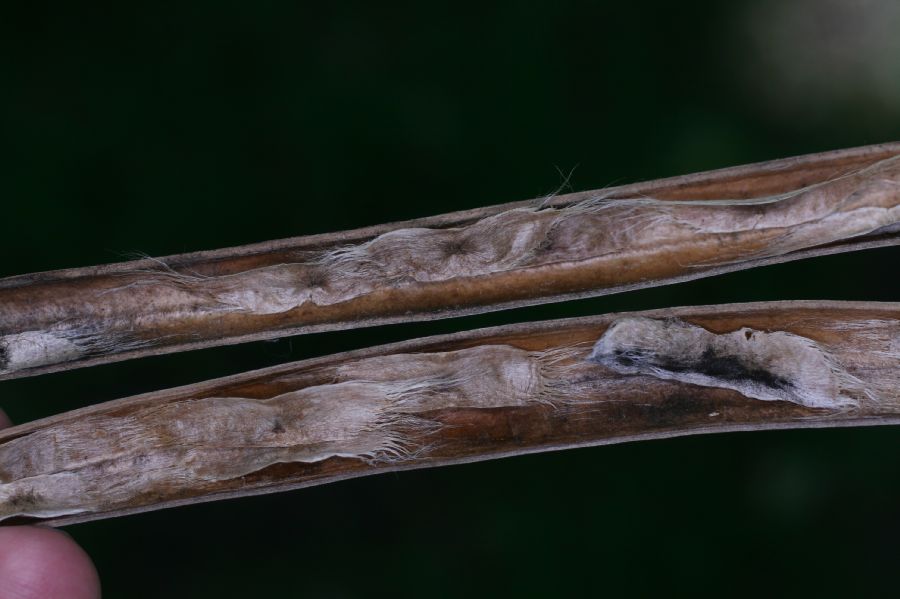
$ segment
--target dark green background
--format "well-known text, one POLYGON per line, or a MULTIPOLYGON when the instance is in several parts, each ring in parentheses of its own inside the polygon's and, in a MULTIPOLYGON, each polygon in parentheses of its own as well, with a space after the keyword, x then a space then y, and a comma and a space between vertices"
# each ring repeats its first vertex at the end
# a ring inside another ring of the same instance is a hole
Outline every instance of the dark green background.
MULTIPOLYGON (((578 190, 900 138, 897 107, 854 85, 832 99, 818 89, 786 92, 759 56, 767 32, 747 34, 753 2, 547 2, 460 4, 305 3, 247 2, 6 4, 0 29, 0 276, 108 262, 134 251, 163 255, 392 221, 548 194, 576 164, 570 186, 578 190)), ((900 518, 900 460, 897 428, 720 435, 585 449, 434 470, 372 477, 297 492, 196 506, 70 527, 69 532, 93 554, 108 597, 414 597, 690 594, 875 595, 896 588, 900 518)), ((0 384, 3 407, 19 422, 75 407, 293 360, 419 336, 511 322, 690 304, 803 298, 898 300, 897 248, 799 262, 635 293, 440 322, 331 333, 148 359, 0 384)))

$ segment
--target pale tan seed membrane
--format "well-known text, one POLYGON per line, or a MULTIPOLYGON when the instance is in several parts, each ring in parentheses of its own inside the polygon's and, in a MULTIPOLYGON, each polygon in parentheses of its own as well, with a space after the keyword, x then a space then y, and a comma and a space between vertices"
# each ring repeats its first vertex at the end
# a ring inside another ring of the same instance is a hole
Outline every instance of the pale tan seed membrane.
POLYGON ((662 201, 650 199, 610 200, 599 198, 560 209, 516 209, 486 218, 468 227, 449 229, 406 229, 389 232, 365 243, 330 252, 308 263, 278 265, 196 283, 220 304, 260 315, 289 311, 307 302, 322 306, 347 301, 386 286, 398 287, 533 268, 555 264, 607 260, 620 263, 626 255, 649 260, 681 247, 707 245, 712 249, 697 266, 777 255, 866 234, 900 223, 900 156, 880 162, 858 173, 781 196, 761 199, 709 201, 662 201))
POLYGON ((45 330, 32 330, 0 336, 0 374, 30 368, 34 368, 78 359, 85 356, 121 352, 153 345, 152 341, 134 339, 115 331, 103 331, 96 326, 74 326, 58 325, 45 330))
POLYGON ((868 322, 866 327, 846 330, 865 350, 826 347, 802 336, 780 331, 740 330, 719 335, 683 321, 630 317, 615 320, 593 346, 564 347, 532 352, 505 345, 486 345, 448 352, 393 354, 355 360, 334 368, 334 382, 307 387, 263 400, 234 397, 211 397, 136 408, 126 416, 93 416, 59 423, 12 440, 0 446, 0 519, 16 516, 46 517, 113 510, 152 502, 161 489, 194 488, 211 482, 234 480, 277 463, 313 463, 339 456, 375 462, 406 462, 429 456, 428 438, 440 439, 440 428, 428 414, 441 409, 517 407, 543 403, 552 411, 570 403, 598 402, 650 384, 641 377, 736 390, 750 400, 791 402, 832 413, 900 406, 897 380, 871 384, 865 373, 897 370, 900 323, 890 320, 868 322))
POLYGON ((390 231, 367 242, 317 254, 304 262, 275 265, 219 277, 195 276, 168 270, 128 273, 124 285, 100 292, 93 300, 67 303, 64 296, 41 308, 46 314, 40 318, 57 324, 42 330, 8 330, 0 339, 0 375, 81 359, 166 344, 164 327, 204 322, 223 314, 269 315, 283 313, 305 305, 328 306, 357 299, 377 290, 474 278, 557 265, 573 269, 588 265, 617 274, 609 279, 621 285, 639 282, 628 280, 625 265, 652 264, 677 259, 685 269, 775 256, 900 225, 900 157, 893 157, 851 174, 785 195, 751 200, 662 201, 644 198, 608 200, 600 197, 564 208, 512 209, 460 228, 438 229, 419 228, 390 231))
POLYGON ((862 400, 874 401, 875 397, 863 382, 848 372, 832 355, 810 339, 784 331, 762 332, 746 328, 726 334, 714 334, 701 327, 674 320, 663 320, 636 317, 617 320, 596 344, 589 359, 624 374, 641 374, 698 385, 733 389, 750 398, 773 401, 789 401, 811 408, 844 409, 857 408, 862 400))
POLYGON ((354 362, 338 369, 335 383, 306 388, 265 400, 237 398, 206 398, 143 409, 126 417, 93 417, 37 432, 0 446, 0 518, 21 515, 46 517, 77 513, 126 503, 137 495, 160 487, 236 478, 280 462, 315 462, 339 455, 376 461, 406 459, 418 448, 409 447, 407 438, 414 432, 426 432, 433 423, 417 415, 444 407, 501 407, 553 400, 545 385, 555 378, 555 359, 505 346, 484 346, 456 352, 382 356, 354 362))

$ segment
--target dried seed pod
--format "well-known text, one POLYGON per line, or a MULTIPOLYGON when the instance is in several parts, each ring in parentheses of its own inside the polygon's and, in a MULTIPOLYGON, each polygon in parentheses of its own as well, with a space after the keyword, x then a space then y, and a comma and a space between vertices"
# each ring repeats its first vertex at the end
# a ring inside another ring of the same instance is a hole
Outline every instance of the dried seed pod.
POLYGON ((900 143, 809 156, 532 202, 504 205, 338 234, 314 236, 238 248, 106 266, 8 278, 0 282, 0 379, 142 356, 292 334, 452 316, 629 290, 803 257, 900 243, 900 143))
POLYGON ((0 432, 0 518, 12 523, 36 519, 61 524, 214 499, 290 489, 379 472, 433 466, 570 447, 707 432, 777 428, 866 425, 900 423, 900 304, 817 302, 783 302, 663 310, 509 326, 419 340, 320 358, 91 407, 0 432))

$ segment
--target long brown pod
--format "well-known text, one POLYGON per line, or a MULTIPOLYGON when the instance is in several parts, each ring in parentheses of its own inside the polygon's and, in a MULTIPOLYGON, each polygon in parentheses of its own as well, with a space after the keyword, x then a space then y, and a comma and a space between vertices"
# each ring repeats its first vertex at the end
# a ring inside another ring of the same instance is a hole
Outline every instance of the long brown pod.
POLYGON ((900 424, 900 303, 777 302, 669 309, 516 325, 411 341, 315 359, 94 406, 0 432, 0 517, 8 523, 31 521, 66 524, 184 504, 291 489, 382 472, 429 467, 574 447, 714 432, 787 428, 900 424))
POLYGON ((0 380, 142 356, 302 333, 453 316, 629 290, 806 257, 900 243, 900 144, 893 143, 783 160, 546 199, 541 202, 521 202, 340 233, 297 238, 229 249, 102 266, 13 277, 0 281, 0 380))

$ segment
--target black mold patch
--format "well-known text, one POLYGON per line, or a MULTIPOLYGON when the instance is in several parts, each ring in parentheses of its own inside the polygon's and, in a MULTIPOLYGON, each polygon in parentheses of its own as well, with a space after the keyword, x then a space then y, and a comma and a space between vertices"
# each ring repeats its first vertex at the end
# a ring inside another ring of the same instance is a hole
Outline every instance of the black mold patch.
POLYGON ((632 348, 628 350, 617 349, 614 353, 614 358, 617 363, 625 367, 632 368, 638 367, 642 364, 647 362, 649 358, 653 357, 653 352, 643 349, 632 348))
POLYGON ((459 255, 464 255, 472 253, 475 249, 475 245, 473 241, 470 237, 463 235, 455 235, 443 241, 440 246, 442 253, 448 257, 459 255))
POLYGON ((328 284, 330 277, 329 272, 323 268, 311 268, 305 273, 304 282, 308 287, 317 287, 322 288, 328 284))
POLYGON ((10 360, 8 349, 4 346, 0 344, 0 371, 6 370, 8 368, 10 360))
POLYGON ((693 371, 712 377, 730 381, 748 381, 764 385, 771 388, 783 390, 793 386, 790 381, 754 364, 748 364, 738 356, 730 355, 719 355, 711 348, 707 348, 697 363, 693 365, 693 371))
POLYGON ((750 382, 763 385, 773 389, 784 390, 794 387, 791 381, 754 364, 749 364, 739 356, 719 353, 709 346, 697 360, 686 360, 671 356, 654 354, 651 350, 641 349, 617 350, 614 355, 615 361, 622 366, 629 368, 639 368, 646 363, 669 372, 681 374, 694 373, 730 382, 750 382))
POLYGON ((14 493, 8 500, 9 505, 17 511, 22 512, 37 507, 43 498, 32 489, 14 493))

